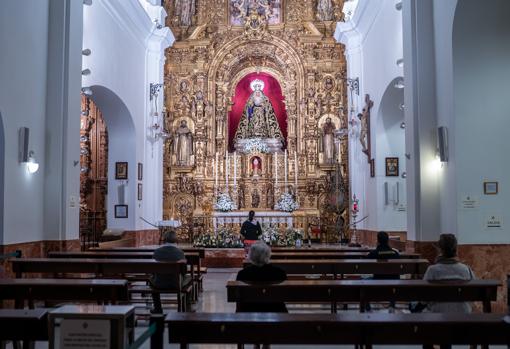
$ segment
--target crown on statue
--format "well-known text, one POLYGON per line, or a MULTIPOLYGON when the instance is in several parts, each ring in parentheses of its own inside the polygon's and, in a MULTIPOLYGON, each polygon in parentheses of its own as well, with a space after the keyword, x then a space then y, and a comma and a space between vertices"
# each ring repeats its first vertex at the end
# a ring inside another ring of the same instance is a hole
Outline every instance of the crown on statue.
POLYGON ((264 88, 265 86, 265 84, 262 80, 258 79, 254 79, 250 84, 250 88, 251 86, 252 91, 260 90, 261 92, 264 88))

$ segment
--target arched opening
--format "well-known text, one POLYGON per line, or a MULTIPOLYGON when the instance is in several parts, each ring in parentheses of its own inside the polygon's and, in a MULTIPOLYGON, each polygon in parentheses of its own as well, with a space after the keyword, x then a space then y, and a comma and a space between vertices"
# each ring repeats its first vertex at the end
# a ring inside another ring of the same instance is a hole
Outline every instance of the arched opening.
POLYGON ((398 81, 402 77, 397 77, 389 83, 383 95, 378 112, 375 130, 375 139, 376 145, 374 154, 377 166, 376 172, 378 175, 378 207, 383 207, 379 212, 377 226, 381 229, 392 231, 405 231, 407 226, 407 222, 405 210, 406 202, 406 189, 405 180, 402 175, 405 170, 405 129, 403 103, 404 103, 404 89, 396 87, 398 81))
POLYGON ((90 97, 101 111, 108 131, 108 186, 106 199, 107 215, 107 227, 111 229, 134 229, 136 220, 136 191, 137 187, 136 138, 133 119, 127 107, 117 94, 103 86, 91 86, 93 93, 90 97))
POLYGON ((81 107, 80 134, 80 240, 83 248, 95 246, 106 239, 101 235, 107 226, 107 207, 106 198, 108 186, 108 134, 105 122, 99 109, 91 99, 82 94, 81 107))
MULTIPOLYGON (((271 75, 263 72, 259 73, 258 72, 248 74, 242 78, 236 86, 234 95, 232 99, 232 107, 229 113, 228 126, 229 149, 234 150, 235 141, 234 137, 240 125, 241 120, 245 111, 249 113, 247 103, 254 92, 253 82, 256 80, 262 81, 262 92, 268 99, 273 109, 284 140, 287 140, 287 116, 282 89, 278 80, 271 75)), ((262 139, 267 137, 260 136, 262 139)))
POLYGON ((453 161, 455 166, 457 191, 460 195, 477 195, 480 201, 479 205, 483 210, 458 210, 458 224, 459 242, 464 243, 510 243, 508 228, 490 229, 485 222, 493 216, 504 222, 510 220, 510 212, 504 208, 510 200, 510 192, 504 189, 510 172, 510 164, 506 160, 510 151, 510 144, 508 140, 510 100, 507 95, 510 88, 510 28, 510 2, 506 0, 494 0, 482 5, 477 0, 464 0, 458 2, 454 18, 452 43, 453 47, 453 69, 454 127, 453 135, 455 150, 453 161), (491 195, 484 191, 484 182, 498 183, 500 191, 491 195))
POLYGON ((0 213, 0 245, 4 244, 4 223, 3 219, 4 211, 4 179, 5 157, 5 144, 4 131, 2 115, 0 110, 0 208, 1 206, 0 213))

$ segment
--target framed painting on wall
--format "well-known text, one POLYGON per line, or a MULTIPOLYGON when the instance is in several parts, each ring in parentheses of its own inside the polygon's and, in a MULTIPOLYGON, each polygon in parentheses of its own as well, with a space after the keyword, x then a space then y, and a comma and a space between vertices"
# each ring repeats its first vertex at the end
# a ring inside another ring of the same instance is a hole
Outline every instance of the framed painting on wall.
POLYGON ((115 204, 114 209, 115 218, 128 218, 128 205, 116 205, 115 204))
POLYGON ((115 165, 115 179, 120 180, 127 180, 128 178, 128 163, 126 162, 116 162, 115 165))
POLYGON ((488 181, 484 182, 484 194, 487 195, 497 195, 498 193, 498 182, 492 181, 488 181))
POLYGON ((386 176, 399 176, 399 158, 397 157, 388 157, 385 159, 386 169, 386 176))
POLYGON ((137 197, 138 201, 142 201, 142 195, 143 191, 142 188, 142 183, 138 183, 137 192, 137 197))

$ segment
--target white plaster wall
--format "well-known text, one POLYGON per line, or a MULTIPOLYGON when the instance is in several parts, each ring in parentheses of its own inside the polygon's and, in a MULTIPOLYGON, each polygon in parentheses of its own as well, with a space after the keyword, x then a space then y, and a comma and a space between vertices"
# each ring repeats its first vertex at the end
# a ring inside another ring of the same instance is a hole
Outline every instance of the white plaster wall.
MULTIPOLYGON (((376 164, 376 177, 371 179, 366 155, 361 152, 361 146, 359 140, 359 124, 350 134, 350 148, 349 152, 351 187, 351 192, 356 194, 360 199, 360 217, 368 216, 367 220, 358 227, 370 230, 390 230, 394 231, 406 229, 406 219, 405 214, 397 213, 384 207, 384 182, 389 179, 385 177, 384 158, 392 151, 397 148, 388 148, 387 137, 380 137, 385 133, 377 128, 381 101, 388 85, 397 77, 403 75, 403 69, 397 66, 396 61, 403 56, 402 31, 402 18, 401 12, 396 10, 394 0, 360 0, 352 18, 348 23, 339 23, 335 35, 338 40, 346 45, 347 69, 348 76, 352 78, 360 77, 360 92, 359 96, 354 95, 354 104, 357 112, 349 118, 352 119, 364 107, 364 97, 367 93, 374 102, 371 115, 372 155, 376 164)), ((403 149, 394 156, 400 156, 404 153, 403 149)), ((396 147, 402 146, 402 142, 395 142, 396 147)), ((401 185, 401 192, 405 192, 404 185, 401 185)), ((401 171, 405 168, 401 165, 401 171)))
POLYGON ((476 243, 510 243, 510 212, 507 207, 510 200, 510 173, 508 132, 510 128, 510 100, 509 96, 510 84, 510 2, 504 0, 492 0, 489 6, 481 7, 478 1, 462 0, 457 7, 453 30, 453 60, 455 144, 457 191, 458 233, 460 242, 465 244, 476 243), (479 208, 472 210, 460 209, 460 203, 465 195, 471 195, 479 198, 479 208), (499 181, 499 195, 483 195, 483 181, 499 181), (486 222, 493 214, 504 222, 502 229, 486 229, 486 222), (473 27, 473 23, 481 23, 473 27))
POLYGON ((43 215, 45 150, 46 66, 48 54, 48 30, 49 0, 7 0, 2 2, 0 13, 0 45, 1 49, 0 60, 0 107, 5 133, 5 158, 1 165, 5 171, 4 204, 2 208, 4 219, 3 224, 4 236, 0 244, 5 244, 38 240, 42 240, 44 223, 43 215), (30 149, 34 150, 40 165, 39 171, 32 175, 28 174, 25 167, 18 162, 18 131, 20 127, 30 127, 30 149))
POLYGON ((122 228, 130 230, 140 229, 147 226, 138 217, 143 216, 152 221, 160 220, 162 209, 162 167, 161 142, 155 143, 153 147, 147 140, 147 121, 149 109, 149 83, 163 81, 162 59, 164 50, 171 42, 171 34, 167 28, 157 30, 148 13, 155 13, 164 19, 164 11, 151 10, 151 5, 144 5, 148 10, 144 9, 138 0, 94 0, 93 5, 84 8, 84 30, 83 47, 91 50, 93 54, 84 58, 83 67, 92 70, 91 75, 83 77, 83 86, 91 86, 94 92, 92 98, 101 110, 107 125, 109 136, 109 148, 108 189, 107 206, 108 212, 107 223, 109 228, 122 228), (128 219, 114 219, 114 205, 120 204, 119 189, 123 185, 127 185, 125 202, 129 207, 128 219), (128 181, 115 180, 115 164, 119 161, 128 161, 128 181), (137 201, 137 163, 144 163, 143 201, 137 201), (165 43, 158 46, 154 43, 165 43))

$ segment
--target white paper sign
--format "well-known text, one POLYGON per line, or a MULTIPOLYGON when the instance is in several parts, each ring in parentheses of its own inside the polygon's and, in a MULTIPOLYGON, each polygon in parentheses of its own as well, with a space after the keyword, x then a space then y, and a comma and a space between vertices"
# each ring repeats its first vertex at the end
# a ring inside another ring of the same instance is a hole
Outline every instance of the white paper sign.
POLYGON ((466 195, 462 198, 461 203, 461 208, 464 209, 474 209, 478 208, 478 204, 479 202, 478 197, 469 195, 466 195))
POLYGON ((110 346, 110 320, 104 320, 72 319, 64 319, 60 326, 60 348, 65 349, 82 349, 101 348, 108 349, 110 346))
POLYGON ((485 224, 485 228, 488 230, 489 230, 498 229, 496 230, 502 229, 502 223, 501 216, 497 215, 489 215, 486 220, 485 224))

